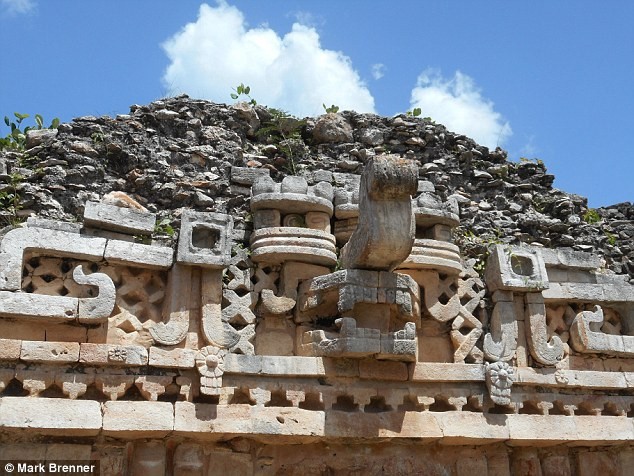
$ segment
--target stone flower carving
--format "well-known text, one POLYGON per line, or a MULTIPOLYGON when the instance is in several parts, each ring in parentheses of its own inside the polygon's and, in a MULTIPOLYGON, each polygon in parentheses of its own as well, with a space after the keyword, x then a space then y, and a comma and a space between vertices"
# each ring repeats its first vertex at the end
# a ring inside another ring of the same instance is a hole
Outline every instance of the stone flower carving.
POLYGON ((209 395, 217 395, 222 385, 222 377, 225 367, 224 358, 227 353, 226 350, 211 345, 200 349, 195 358, 196 367, 200 375, 200 389, 201 393, 209 395))
POLYGON ((569 383, 569 380, 565 373, 562 369, 558 369, 555 373, 554 375, 556 382, 560 384, 565 385, 569 383))
POLYGON ((509 405, 511 402, 510 398, 511 394, 511 388, 514 381, 514 372, 513 367, 506 362, 499 361, 492 363, 486 365, 486 384, 493 402, 499 405, 509 405))
POLYGON ((127 358, 127 350, 123 347, 113 347, 109 349, 108 354, 108 359, 112 361, 121 362, 125 362, 127 358))

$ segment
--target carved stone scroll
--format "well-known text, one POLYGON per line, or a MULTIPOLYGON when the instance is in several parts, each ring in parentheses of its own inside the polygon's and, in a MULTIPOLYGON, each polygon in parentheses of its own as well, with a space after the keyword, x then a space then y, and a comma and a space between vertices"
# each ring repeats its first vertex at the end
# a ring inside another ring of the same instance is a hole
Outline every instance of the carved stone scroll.
POLYGON ((181 342, 186 336, 189 326, 189 302, 192 274, 191 267, 175 264, 169 275, 168 282, 168 292, 165 304, 166 307, 163 312, 164 318, 163 322, 153 323, 149 330, 150 333, 157 342, 164 345, 175 345, 181 342))
POLYGON ((515 306, 513 300, 513 293, 509 292, 499 291, 493 294, 493 299, 495 303, 491 318, 491 332, 485 335, 484 340, 483 348, 485 356, 488 360, 495 361, 509 361, 514 357, 517 346, 518 332, 518 326, 516 320, 515 306))
POLYGON ((571 342, 573 347, 577 352, 584 353, 600 353, 619 356, 626 356, 630 357, 634 356, 634 336, 613 335, 604 333, 599 330, 604 321, 604 314, 602 308, 597 305, 594 311, 581 311, 575 318, 571 326, 570 333, 571 342))
POLYGON ((96 286, 98 289, 98 295, 90 298, 79 298, 78 313, 79 322, 88 323, 109 317, 114 309, 116 297, 116 290, 112 279, 107 275, 103 273, 93 273, 88 275, 84 274, 81 266, 77 266, 73 272, 73 278, 78 284, 96 286))
POLYGON ((13 229, 5 235, 0 244, 0 290, 17 291, 21 288, 22 268, 22 263, 25 251, 29 251, 54 257, 68 257, 96 261, 103 259, 107 241, 105 238, 90 237, 71 232, 33 227, 13 229))
POLYGON ((411 251, 414 238, 415 225, 410 197, 417 191, 417 169, 414 163, 394 156, 381 156, 373 159, 368 162, 361 178, 359 198, 359 225, 342 251, 341 256, 343 268, 351 268, 388 271, 393 269, 405 260, 411 251))
POLYGON ((73 273, 73 278, 77 284, 96 286, 98 291, 96 296, 88 298, 80 298, 61 296, 52 296, 20 292, 0 291, 0 316, 19 318, 44 318, 64 320, 72 320, 79 317, 79 322, 88 323, 103 320, 109 317, 115 305, 115 288, 112 279, 107 275, 102 273, 84 274, 80 266, 77 266, 73 273))
POLYGON ((555 365, 564 357, 564 347, 563 343, 559 337, 555 335, 548 339, 548 328, 546 322, 546 311, 543 296, 539 293, 527 293, 526 298, 528 322, 526 329, 528 345, 532 356, 540 363, 546 365, 555 365))

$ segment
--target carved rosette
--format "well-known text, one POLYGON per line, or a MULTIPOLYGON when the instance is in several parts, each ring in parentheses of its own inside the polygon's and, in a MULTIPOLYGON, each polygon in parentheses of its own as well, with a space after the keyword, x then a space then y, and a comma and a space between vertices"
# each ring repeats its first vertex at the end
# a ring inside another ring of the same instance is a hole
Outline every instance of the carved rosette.
POLYGON ((510 396, 515 374, 513 367, 506 362, 500 361, 497 362, 486 364, 486 384, 492 401, 499 405, 508 406, 511 402, 510 396))
POLYGON ((202 394, 211 395, 217 395, 222 385, 222 377, 225 367, 224 358, 228 351, 214 346, 207 346, 199 350, 195 358, 196 367, 200 375, 200 390, 202 394))

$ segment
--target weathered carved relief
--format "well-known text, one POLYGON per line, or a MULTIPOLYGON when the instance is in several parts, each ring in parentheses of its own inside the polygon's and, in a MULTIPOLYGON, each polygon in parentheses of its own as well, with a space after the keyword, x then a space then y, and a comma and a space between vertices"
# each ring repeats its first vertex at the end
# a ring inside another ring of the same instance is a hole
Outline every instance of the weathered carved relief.
POLYGON ((485 291, 483 282, 473 270, 469 270, 460 275, 458 293, 461 305, 458 314, 451 324, 451 339, 454 346, 454 362, 459 363, 469 362, 476 363, 483 363, 483 351, 477 345, 482 335, 482 315, 486 313, 482 301, 485 291))
POLYGON ((333 214, 333 190, 331 184, 324 182, 309 187, 303 177, 286 176, 280 184, 276 184, 270 177, 264 176, 257 179, 252 187, 251 209, 254 215, 255 229, 251 236, 251 259, 256 263, 278 264, 288 261, 296 261, 324 266, 334 266, 337 261, 335 246, 335 239, 330 230, 330 219, 333 214))
POLYGON ((595 311, 581 311, 575 318, 570 329, 570 338, 572 346, 577 352, 586 353, 601 353, 610 355, 634 357, 634 336, 628 336, 620 335, 620 324, 616 326, 609 324, 607 333, 601 329, 604 324, 604 314, 603 309, 599 306, 595 306, 595 311))
POLYGON ((492 363, 487 363, 486 368, 486 382, 490 397, 493 402, 499 405, 506 406, 511 403, 511 390, 514 380, 514 372, 513 367, 506 362, 500 361, 492 363))
POLYGON ((544 365, 555 365, 563 359, 565 351, 564 345, 560 337, 553 335, 549 338, 548 328, 546 318, 546 310, 543 296, 539 293, 527 293, 525 297, 526 307, 528 322, 525 326, 527 341, 531 354, 536 361, 544 365))
POLYGON ((560 338, 556 336, 549 337, 548 333, 544 300, 541 291, 550 287, 544 261, 538 249, 514 247, 505 247, 498 244, 491 252, 487 265, 486 275, 487 285, 492 292, 495 305, 491 321, 491 334, 485 335, 484 346, 485 354, 489 359, 507 361, 514 357, 518 337, 523 337, 518 333, 525 332, 529 350, 536 361, 544 365, 555 365, 563 358, 565 349, 560 338), (524 321, 524 312, 528 322, 517 323, 524 321))
POLYGON ((300 285, 295 320, 298 324, 298 351, 305 355, 349 357, 376 356, 380 358, 413 360, 416 354, 416 335, 409 323, 414 323, 414 330, 420 314, 418 286, 411 277, 389 271, 401 263, 410 253, 413 240, 414 223, 410 197, 416 188, 416 171, 412 163, 392 156, 380 156, 369 161, 361 178, 359 194, 359 224, 342 250, 342 266, 347 269, 306 280, 300 285), (311 330, 306 324, 312 322, 314 326, 319 321, 329 323, 330 329, 311 330))
POLYGON ((483 349, 485 357, 490 361, 499 362, 507 362, 514 358, 517 346, 518 332, 517 316, 513 297, 513 293, 506 291, 496 291, 492 298, 494 306, 490 320, 490 332, 484 336, 483 349))
POLYGON ((404 261, 411 251, 415 226, 411 204, 411 197, 416 191, 417 171, 413 163, 394 156, 382 156, 374 158, 367 163, 361 178, 359 197, 359 225, 342 250, 341 255, 342 266, 346 268, 390 271, 404 261))
MULTIPOLYGON (((452 230, 459 225, 458 209, 456 201, 443 202, 438 196, 431 192, 422 192, 417 198, 412 201, 416 224, 415 239, 411 253, 399 267, 403 269, 427 269, 451 276, 456 276, 462 271, 462 267, 459 248, 452 241, 452 230)), ((429 188, 430 183, 424 187, 429 188)))

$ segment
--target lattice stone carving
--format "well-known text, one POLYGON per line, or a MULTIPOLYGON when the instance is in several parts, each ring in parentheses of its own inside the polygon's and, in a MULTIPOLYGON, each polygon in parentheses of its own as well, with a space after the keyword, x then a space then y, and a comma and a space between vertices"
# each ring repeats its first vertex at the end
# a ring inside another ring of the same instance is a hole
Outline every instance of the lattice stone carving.
POLYGON ((482 363, 483 359, 483 351, 476 345, 482 334, 482 322, 475 314, 481 314, 486 312, 483 306, 483 300, 485 293, 484 284, 475 271, 462 273, 458 282, 458 290, 457 294, 460 301, 460 309, 458 314, 452 322, 451 329, 451 339, 454 346, 454 362, 459 363, 469 362, 470 363, 482 363))

